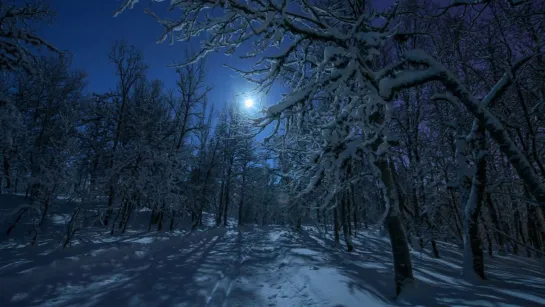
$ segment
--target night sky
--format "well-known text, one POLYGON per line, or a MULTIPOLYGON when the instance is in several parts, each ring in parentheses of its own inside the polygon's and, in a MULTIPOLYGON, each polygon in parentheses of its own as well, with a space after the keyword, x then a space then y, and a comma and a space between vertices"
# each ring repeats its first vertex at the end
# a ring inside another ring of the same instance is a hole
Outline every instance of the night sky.
MULTIPOLYGON (((121 4, 122 0, 49 0, 50 5, 57 13, 55 20, 51 25, 46 25, 40 29, 44 38, 61 50, 67 50, 73 54, 73 67, 84 70, 88 75, 88 91, 100 93, 115 88, 116 80, 112 64, 108 60, 108 54, 115 40, 125 40, 143 52, 145 61, 149 68, 148 78, 153 79, 160 79, 167 88, 173 88, 176 81, 175 69, 166 66, 175 62, 183 61, 185 51, 189 48, 195 51, 199 50, 199 41, 195 39, 190 42, 176 42, 173 46, 168 41, 160 44, 156 43, 163 30, 156 20, 144 13, 144 9, 149 7, 149 2, 143 0, 133 9, 125 12, 117 17, 113 17, 113 13, 121 4)), ((234 99, 235 95, 252 89, 253 85, 245 80, 228 68, 222 66, 225 62, 240 68, 248 68, 251 62, 240 60, 233 56, 227 57, 220 52, 211 54, 207 56, 208 84, 214 87, 209 96, 209 102, 214 104, 217 110, 225 106, 225 102, 234 99)), ((277 102, 286 90, 277 85, 267 97, 261 97, 263 105, 269 105, 277 102)), ((163 3, 155 4, 150 8, 160 16, 164 16, 167 6, 163 3)), ((381 10, 394 1, 388 0, 375 1, 374 6, 381 10)))
MULTIPOLYGON (((88 72, 88 92, 103 92, 115 88, 116 80, 112 64, 108 60, 108 54, 115 40, 125 40, 143 52, 145 61, 149 68, 149 79, 161 79, 167 88, 173 88, 177 79, 174 68, 165 67, 175 62, 183 61, 186 49, 190 48, 195 51, 199 51, 199 41, 195 40, 189 43, 183 42, 176 42, 172 46, 169 41, 159 44, 155 43, 162 33, 162 27, 150 16, 143 12, 148 6, 144 1, 131 10, 127 11, 117 17, 113 17, 113 13, 121 4, 121 0, 49 0, 50 5, 57 13, 54 23, 41 28, 44 38, 61 50, 66 50, 73 54, 73 67, 88 72)), ((225 101, 233 99, 236 94, 252 89, 253 85, 243 79, 230 69, 222 66, 225 62, 240 67, 248 67, 248 61, 242 61, 234 57, 228 57, 219 52, 207 56, 208 82, 214 88, 209 97, 209 102, 215 104, 217 110, 225 105, 225 101)), ((276 90, 264 99, 263 103, 271 104, 280 98, 281 90, 276 90)), ((162 4, 152 6, 159 16, 166 11, 166 6, 162 4)))

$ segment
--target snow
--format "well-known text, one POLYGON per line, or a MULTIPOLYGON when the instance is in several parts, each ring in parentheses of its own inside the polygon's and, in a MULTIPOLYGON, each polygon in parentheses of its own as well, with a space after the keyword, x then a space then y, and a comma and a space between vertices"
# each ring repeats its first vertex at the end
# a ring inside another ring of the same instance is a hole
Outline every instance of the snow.
POLYGON ((528 301, 532 301, 534 303, 538 305, 545 305, 545 298, 541 297, 537 297, 537 296, 517 291, 513 291, 504 289, 500 289, 499 291, 506 294, 516 297, 524 299, 528 301))
POLYGON ((311 256, 319 255, 317 253, 313 251, 308 249, 296 248, 294 249, 292 249, 291 252, 298 255, 311 256))
POLYGON ((69 214, 56 214, 52 215, 52 222, 55 224, 60 225, 64 225, 69 222, 69 221, 71 217, 69 214))
POLYGON ((12 297, 12 301, 17 302, 15 301, 20 301, 28 298, 28 293, 25 293, 21 292, 16 294, 12 297))
MULTIPOLYGON (((356 250, 347 254, 344 245, 334 248, 331 231, 326 235, 315 227, 305 226, 298 233, 286 227, 249 225, 241 227, 216 228, 213 214, 207 213, 203 215, 205 227, 194 231, 146 232, 147 224, 129 229, 126 233, 112 236, 102 229, 82 232, 82 242, 65 249, 59 248, 59 239, 65 231, 65 222, 69 215, 60 210, 51 215, 52 221, 40 235, 38 245, 32 248, 24 233, 0 240, 0 306, 270 306, 461 306, 524 306, 545 305, 545 267, 541 261, 509 255, 485 259, 487 280, 476 283, 462 278, 463 253, 454 245, 441 242, 437 243, 441 259, 433 259, 429 244, 421 251, 411 251, 417 284, 396 300, 394 296, 392 260, 390 242, 375 231, 360 231, 352 240, 356 250)), ((142 213, 141 219, 147 222, 149 217, 142 213)), ((236 225, 236 221, 230 218, 230 225, 236 225)))
POLYGON ((476 284, 465 280, 461 277, 462 252, 454 246, 438 242, 441 259, 432 258, 427 246, 422 252, 413 251, 414 274, 418 282, 414 289, 394 300, 393 275, 389 242, 373 231, 362 232, 354 239, 355 251, 348 253, 339 248, 334 248, 330 233, 326 236, 314 227, 306 227, 298 233, 278 226, 248 226, 241 228, 209 228, 190 233, 181 232, 156 234, 135 232, 117 236, 115 240, 92 241, 63 251, 43 252, 52 249, 50 245, 21 249, 4 249, 0 251, 0 306, 7 306, 194 306, 428 306, 432 305, 467 306, 509 306, 545 305, 545 277, 542 264, 532 259, 513 256, 504 256, 486 260, 488 280, 476 284))
POLYGON ((134 243, 149 244, 153 242, 153 238, 151 237, 144 237, 144 238, 129 240, 127 240, 134 243))
POLYGON ((270 232, 269 235, 269 240, 273 242, 275 242, 288 232, 284 231, 277 231, 275 232, 270 232))

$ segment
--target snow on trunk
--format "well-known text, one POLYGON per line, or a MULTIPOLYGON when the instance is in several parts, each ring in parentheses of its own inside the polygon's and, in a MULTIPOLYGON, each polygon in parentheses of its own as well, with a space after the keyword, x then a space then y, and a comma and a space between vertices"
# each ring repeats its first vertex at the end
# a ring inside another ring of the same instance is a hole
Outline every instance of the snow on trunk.
POLYGON ((399 200, 392 174, 392 170, 384 158, 379 158, 375 161, 375 165, 380 171, 381 178, 383 185, 383 190, 384 198, 388 212, 386 218, 386 224, 391 243, 394 262, 394 268, 396 291, 396 296, 400 295, 405 287, 414 282, 412 268, 412 264, 408 242, 402 222, 399 205, 399 200))
POLYGON ((474 154, 477 166, 477 168, 472 180, 471 191, 468 198, 464 212, 464 252, 463 275, 467 278, 473 278, 484 279, 484 259, 482 246, 482 242, 479 231, 479 224, 478 220, 484 198, 486 183, 486 145, 484 124, 478 122, 475 135, 477 143, 477 147, 474 154))

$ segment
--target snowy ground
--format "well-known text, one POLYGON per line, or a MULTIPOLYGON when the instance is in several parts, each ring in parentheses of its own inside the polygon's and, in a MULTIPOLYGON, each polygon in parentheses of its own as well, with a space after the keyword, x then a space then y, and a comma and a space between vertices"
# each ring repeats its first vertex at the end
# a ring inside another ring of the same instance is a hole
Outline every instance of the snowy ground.
POLYGON ((429 251, 413 253, 413 265, 418 282, 416 287, 397 301, 393 299, 393 277, 389 242, 373 232, 363 233, 355 240, 356 251, 351 254, 332 248, 332 241, 310 227, 298 233, 276 227, 248 226, 241 229, 209 229, 197 232, 151 233, 133 231, 123 235, 110 237, 100 234, 89 236, 87 241, 64 250, 59 249, 53 240, 43 242, 40 246, 32 247, 12 239, 0 243, 0 306, 298 306, 390 306, 394 305, 425 306, 545 306, 545 268, 538 261, 522 257, 496 257, 486 261, 489 280, 474 285, 460 278, 461 252, 448 244, 439 244, 441 259, 430 258, 429 251))

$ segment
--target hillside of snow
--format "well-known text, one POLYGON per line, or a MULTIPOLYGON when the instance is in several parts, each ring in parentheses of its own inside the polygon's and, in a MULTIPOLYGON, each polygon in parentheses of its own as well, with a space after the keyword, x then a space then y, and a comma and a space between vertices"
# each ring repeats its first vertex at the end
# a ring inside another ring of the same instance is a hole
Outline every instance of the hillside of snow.
MULTIPOLYGON (((471 283, 461 278, 462 251, 450 244, 438 243, 441 259, 431 258, 429 250, 413 253, 414 274, 418 281, 413 289, 396 300, 394 296, 392 258, 388 240, 373 230, 360 232, 354 240, 355 252, 347 253, 343 247, 334 248, 332 238, 313 227, 306 227, 298 232, 277 226, 260 227, 251 225, 240 228, 216 228, 209 226, 198 231, 150 232, 133 228, 124 234, 111 236, 105 231, 88 232, 72 246, 62 250, 58 242, 66 221, 61 214, 54 214, 48 232, 41 234, 38 246, 32 247, 25 235, 3 238, 0 244, 0 306, 347 306, 534 306, 545 305, 545 265, 538 260, 517 256, 496 256, 486 259, 487 281, 471 283)), ((9 219, 4 219, 3 228, 9 219)))

